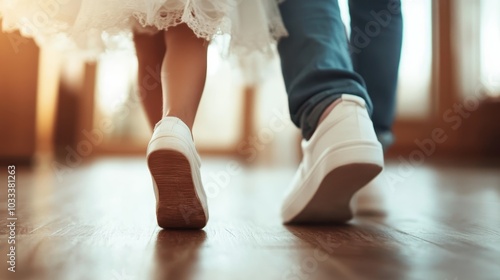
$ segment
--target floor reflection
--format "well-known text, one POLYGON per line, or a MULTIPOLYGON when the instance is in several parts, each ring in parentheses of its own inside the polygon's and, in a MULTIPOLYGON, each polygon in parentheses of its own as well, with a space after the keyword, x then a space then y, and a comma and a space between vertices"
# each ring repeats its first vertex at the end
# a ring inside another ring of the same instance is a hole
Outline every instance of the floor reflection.
POLYGON ((300 250, 297 255, 298 267, 295 277, 306 275, 311 279, 407 279, 406 274, 408 265, 405 256, 407 252, 394 238, 375 226, 370 225, 370 223, 359 220, 355 220, 349 224, 333 226, 289 226, 285 227, 297 238, 300 245, 309 248, 300 250))
POLYGON ((198 258, 199 251, 206 239, 206 233, 202 230, 197 231, 187 230, 162 230, 158 232, 155 249, 155 279, 192 279, 197 270, 198 258))

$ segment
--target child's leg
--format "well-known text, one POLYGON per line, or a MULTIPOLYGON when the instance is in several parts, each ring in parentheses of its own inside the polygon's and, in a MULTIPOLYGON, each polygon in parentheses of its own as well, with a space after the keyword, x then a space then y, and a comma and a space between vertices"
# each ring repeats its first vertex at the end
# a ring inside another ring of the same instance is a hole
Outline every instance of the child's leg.
POLYGON ((162 71, 163 99, 163 116, 173 116, 181 119, 191 130, 193 125, 195 117, 205 84, 207 63, 207 50, 208 44, 206 40, 198 38, 187 25, 183 24, 170 28, 165 33, 165 41, 168 49, 164 58, 162 71))
POLYGON ((138 62, 138 80, 141 96, 143 97, 141 100, 149 122, 152 128, 154 128, 155 124, 162 119, 162 108, 160 104, 162 103, 161 68, 166 49, 163 32, 154 35, 142 34, 134 34, 134 40, 138 62))
POLYGON ((163 104, 162 118, 154 132, 148 147, 147 157, 149 169, 153 178, 154 187, 157 204, 156 208, 158 225, 164 228, 183 228, 200 229, 206 225, 208 218, 207 200, 202 185, 200 171, 200 161, 192 137, 192 127, 205 84, 207 61, 207 41, 197 38, 187 25, 182 24, 164 31, 164 42, 167 48, 163 61, 161 73, 161 80, 163 95, 163 103, 158 103, 158 107, 163 104))

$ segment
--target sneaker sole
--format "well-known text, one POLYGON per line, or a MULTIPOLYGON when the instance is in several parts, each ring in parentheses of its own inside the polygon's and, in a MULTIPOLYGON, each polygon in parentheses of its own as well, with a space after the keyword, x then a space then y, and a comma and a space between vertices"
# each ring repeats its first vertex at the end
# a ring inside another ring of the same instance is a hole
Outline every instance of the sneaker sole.
POLYGON ((349 205, 352 198, 357 191, 368 184, 372 180, 382 171, 382 167, 374 164, 349 164, 335 169, 328 174, 321 183, 314 196, 304 209, 294 218, 288 223, 344 223, 352 219, 353 215, 349 205))
POLYGON ((350 220, 353 216, 350 206, 350 202, 355 193, 375 178, 383 169, 383 153, 381 148, 367 147, 352 147, 345 150, 333 152, 328 156, 319 161, 315 170, 310 174, 309 178, 323 178, 319 184, 311 184, 311 180, 307 181, 303 184, 308 186, 302 188, 301 194, 296 196, 298 200, 304 197, 311 197, 307 203, 294 215, 290 212, 293 211, 291 207, 284 211, 288 218, 283 221, 287 223, 344 223, 350 220), (324 172, 323 167, 328 166, 335 166, 329 160, 342 160, 343 164, 339 164, 328 172, 324 172))
POLYGON ((189 161, 183 154, 177 151, 164 149, 152 152, 148 158, 148 166, 156 184, 157 190, 157 205, 156 212, 158 225, 163 228, 192 229, 202 229, 207 223, 207 217, 204 211, 200 200, 197 194, 189 161))

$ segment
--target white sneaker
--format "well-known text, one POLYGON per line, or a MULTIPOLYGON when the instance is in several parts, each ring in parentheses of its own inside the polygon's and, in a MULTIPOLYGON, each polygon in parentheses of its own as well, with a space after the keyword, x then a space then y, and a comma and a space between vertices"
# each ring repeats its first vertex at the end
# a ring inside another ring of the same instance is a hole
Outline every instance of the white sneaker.
POLYGON ((341 96, 341 101, 319 125, 309 141, 302 140, 303 159, 293 180, 290 190, 284 202, 282 210, 282 217, 285 223, 334 223, 346 222, 353 217, 349 206, 351 198, 357 191, 368 183, 382 171, 384 162, 382 146, 378 141, 371 121, 367 112, 365 102, 361 97, 345 94, 341 96))
POLYGON ((173 117, 164 117, 155 127, 152 138, 147 148, 147 160, 149 169, 152 176, 157 205, 156 210, 158 225, 163 228, 203 228, 206 224, 208 219, 207 200, 202 184, 200 172, 200 159, 193 142, 190 130, 180 119, 173 117))

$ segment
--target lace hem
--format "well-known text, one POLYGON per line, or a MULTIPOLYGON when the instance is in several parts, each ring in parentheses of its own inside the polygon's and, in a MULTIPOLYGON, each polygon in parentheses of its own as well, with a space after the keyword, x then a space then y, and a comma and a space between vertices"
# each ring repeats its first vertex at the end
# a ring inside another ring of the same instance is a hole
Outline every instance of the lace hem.
POLYGON ((182 23, 186 23, 198 37, 211 41, 216 35, 227 34, 231 35, 230 49, 237 52, 246 52, 256 50, 269 50, 272 43, 287 34, 280 17, 277 0, 141 0, 65 0, 58 9, 49 14, 45 8, 33 4, 32 0, 0 0, 0 17, 3 17, 3 27, 4 31, 21 30, 22 34, 35 38, 39 45, 57 45, 62 46, 66 49, 79 49, 89 53, 99 53, 107 50, 119 48, 129 44, 120 43, 120 39, 127 38, 130 42, 131 32, 142 32, 153 33, 164 30, 182 23), (44 19, 43 23, 38 19, 44 19))

